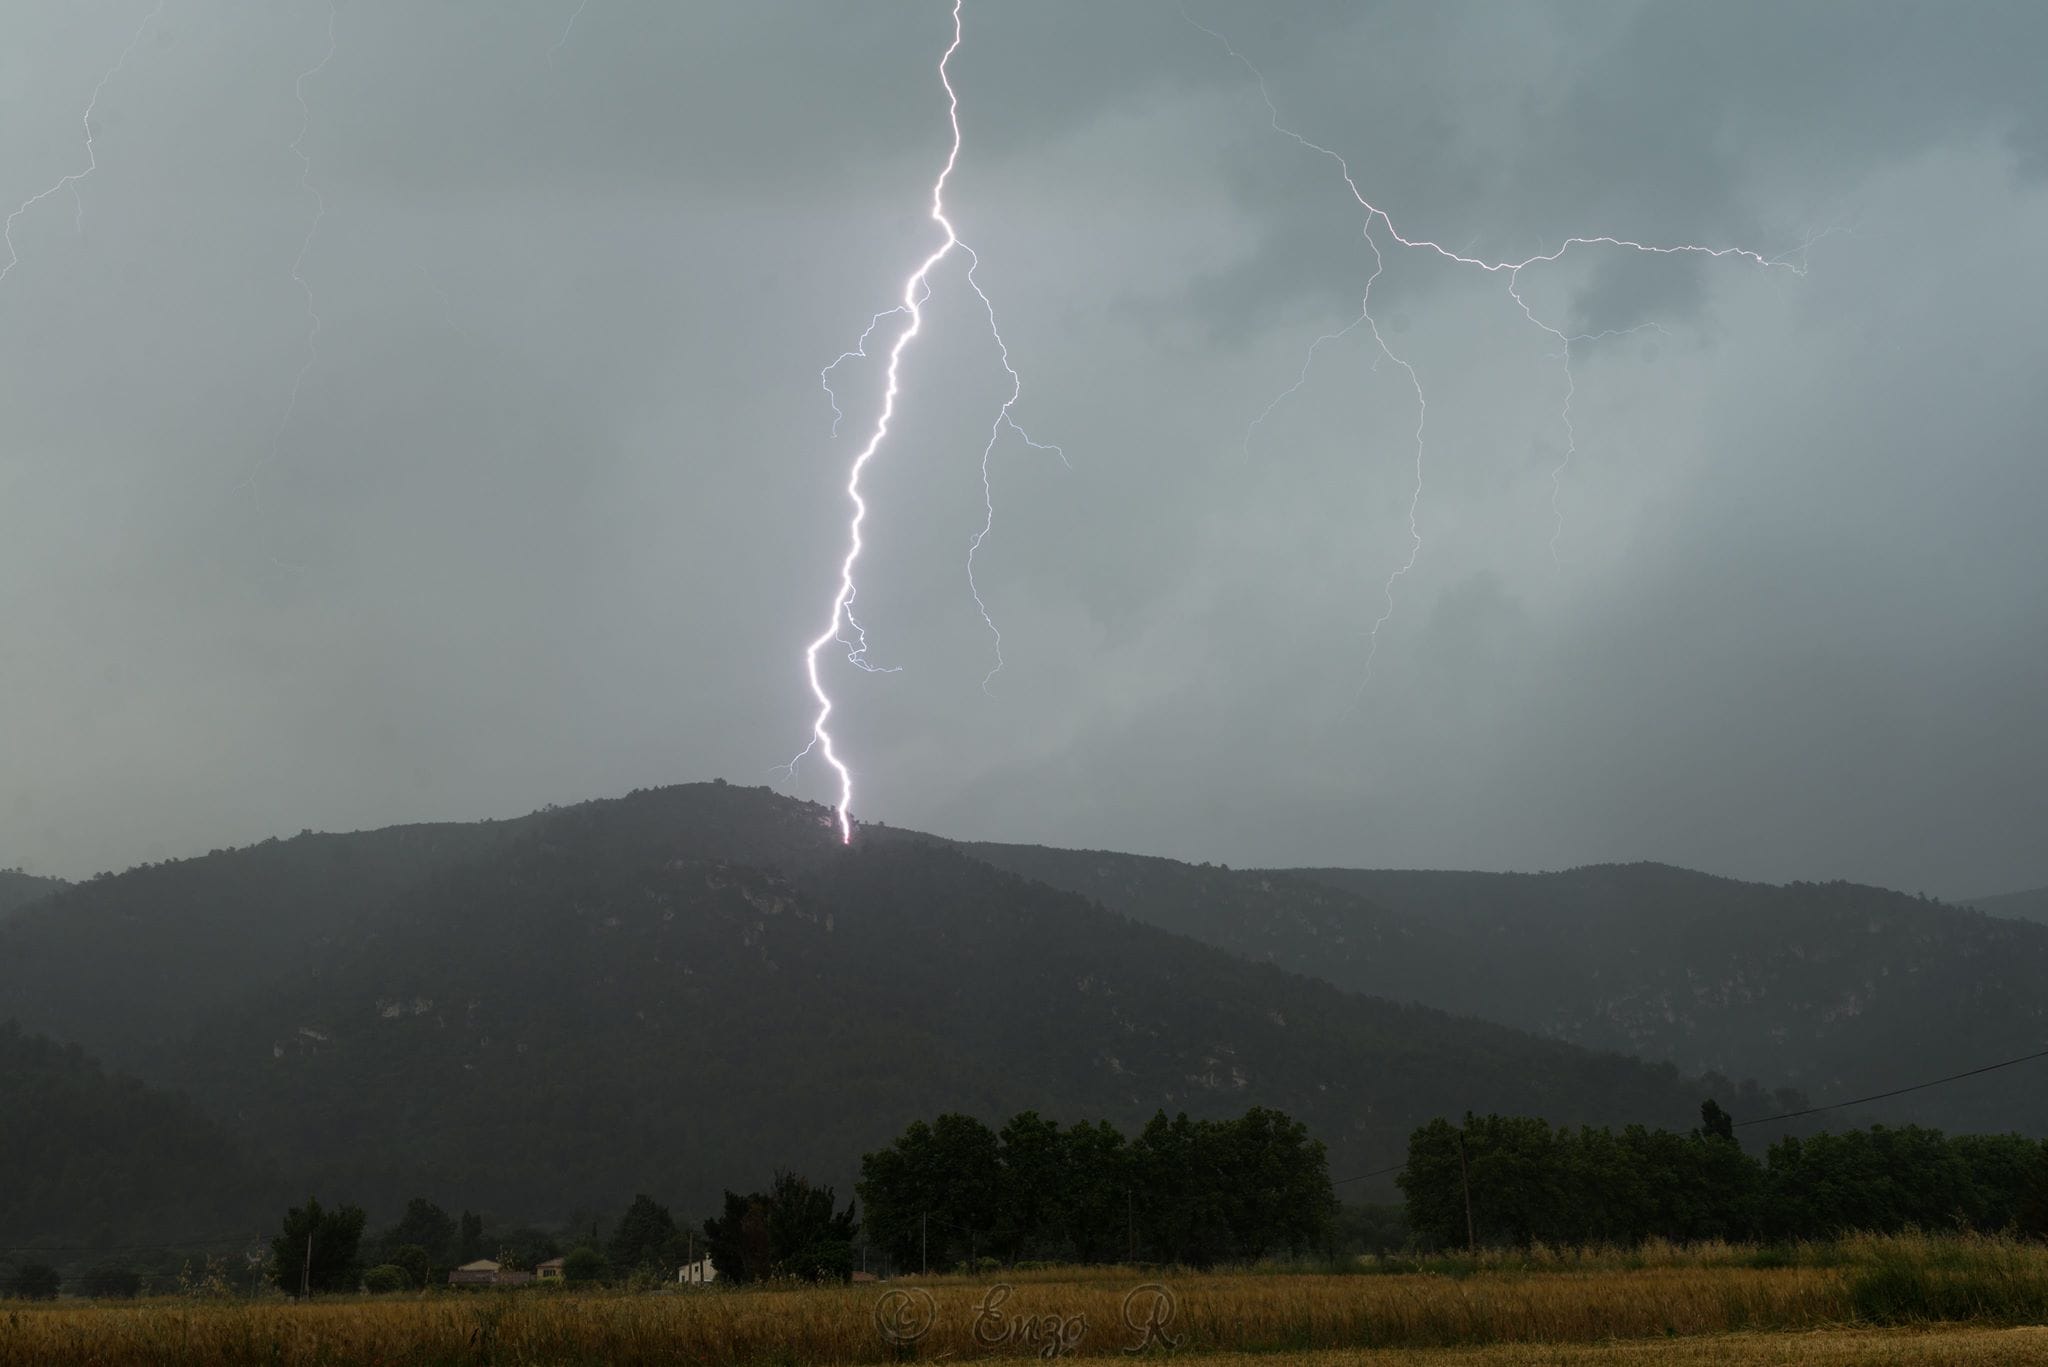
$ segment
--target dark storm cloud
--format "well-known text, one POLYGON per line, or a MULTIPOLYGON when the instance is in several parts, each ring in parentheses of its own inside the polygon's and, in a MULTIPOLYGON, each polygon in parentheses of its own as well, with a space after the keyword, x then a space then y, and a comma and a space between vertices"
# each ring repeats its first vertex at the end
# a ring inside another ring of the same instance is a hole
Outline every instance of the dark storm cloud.
MULTIPOLYGON (((1555 866, 1592 859, 1661 858, 1769 877, 1855 876, 1941 892, 2043 882, 2042 304, 2047 22, 2031 5, 1188 5, 1261 68, 1284 121, 1340 152, 1405 233, 1507 258, 1596 232, 1747 247, 1805 264, 1805 276, 1737 262, 1574 250, 1525 292, 1542 315, 1583 333, 1659 325, 1574 349, 1573 453, 1555 340, 1529 326, 1500 280, 1394 250, 1374 292, 1390 344, 1414 364, 1430 401, 1415 567, 1382 594, 1408 554, 1416 396, 1405 374, 1356 331, 1319 351, 1306 383, 1250 434, 1246 424, 1300 376, 1308 341, 1355 318, 1369 257, 1357 209, 1327 161, 1275 136, 1244 70, 1170 4, 969 4, 955 72, 966 146, 948 202, 975 247, 1026 387, 1019 417, 1072 467, 1006 438, 994 451, 995 526, 976 561, 1009 664, 982 693, 993 645, 966 589, 967 538, 982 524, 980 453, 1006 387, 979 306, 950 262, 909 359, 896 432, 871 478, 862 614, 880 661, 905 672, 830 674, 866 814, 959 834, 1139 848, 1231 861, 1555 866)), ((69 874, 302 828, 499 813, 718 772, 766 782, 808 726, 801 644, 818 630, 844 529, 844 461, 874 414, 873 366, 840 373, 847 421, 836 443, 816 372, 893 300, 919 255, 945 107, 933 63, 949 34, 940 2, 847 5, 347 3, 335 11, 336 51, 303 85, 304 151, 326 208, 301 269, 321 319, 319 342, 288 424, 306 304, 291 272, 312 218, 291 145, 302 124, 294 83, 320 58, 329 10, 171 3, 105 91, 93 120, 99 169, 16 225, 21 264, 0 288, 0 677, 17 720, 0 752, 0 858, 69 874)), ((149 6, 39 11, 0 55, 0 203, 17 204, 81 163, 83 100, 149 6)))

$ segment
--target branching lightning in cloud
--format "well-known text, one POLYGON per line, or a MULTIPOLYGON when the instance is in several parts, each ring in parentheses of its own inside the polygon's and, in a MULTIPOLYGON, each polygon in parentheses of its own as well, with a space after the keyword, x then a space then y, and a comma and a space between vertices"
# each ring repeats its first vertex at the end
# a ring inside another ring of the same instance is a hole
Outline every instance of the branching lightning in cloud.
POLYGON ((1415 430, 1414 477, 1408 510, 1409 550, 1405 560, 1388 575, 1383 587, 1383 608, 1370 626, 1361 691, 1371 682, 1381 631, 1394 616, 1396 585, 1416 567, 1423 545, 1420 512, 1424 481, 1427 405, 1418 370, 1389 346, 1371 311, 1371 291, 1385 267, 1376 231, 1400 247, 1434 255, 1451 264, 1505 277, 1508 292, 1527 320, 1558 342, 1565 386, 1559 418, 1566 437, 1566 450, 1552 473, 1553 532, 1549 543, 1554 562, 1562 530, 1561 485, 1578 444, 1571 409, 1577 385, 1571 362, 1573 345, 1638 328, 1575 337, 1537 315, 1521 293, 1521 271, 1560 260, 1573 247, 1611 247, 1645 254, 1739 259, 1764 268, 1783 268, 1802 275, 1804 266, 1784 257, 1768 258, 1752 249, 1691 244, 1656 245, 1604 233, 1569 237, 1554 250, 1514 261, 1490 260, 1425 239, 1404 237, 1387 212, 1364 196, 1344 155, 1311 140, 1282 121, 1263 73, 1224 36, 1181 11, 1182 19, 1212 39, 1253 78, 1267 113, 1271 130, 1335 164, 1347 190, 1362 213, 1361 235, 1372 253, 1372 269, 1364 288, 1358 316, 1343 329, 1320 336, 1311 344, 1297 380, 1267 404, 1246 428, 1245 447, 1248 454, 1254 432, 1277 408, 1305 385, 1319 349, 1363 326, 1369 330, 1381 355, 1402 368, 1415 390, 1418 418, 1415 430))
POLYGON ((0 282, 4 282, 20 261, 12 232, 18 221, 37 205, 68 189, 74 197, 75 225, 82 232, 83 203, 78 186, 97 170, 97 156, 93 120, 101 94, 114 76, 120 72, 146 32, 164 9, 164 0, 159 0, 137 26, 115 61, 95 83, 81 117, 86 165, 82 170, 69 173, 24 200, 11 211, 0 226, 0 243, 4 243, 8 260, 0 267, 0 282))
POLYGON ((1022 379, 1011 363, 1008 347, 999 330, 993 305, 975 276, 981 260, 968 246, 961 244, 971 260, 966 279, 984 307, 991 333, 998 347, 1002 367, 1012 386, 991 424, 989 438, 982 451, 980 469, 985 515, 981 528, 971 537, 967 557, 967 579, 977 608, 992 637, 995 663, 982 680, 982 692, 989 693, 989 683, 1004 668, 1001 633, 982 597, 975 576, 975 557, 993 530, 995 513, 991 467, 994 451, 1005 429, 1013 433, 1029 448, 1058 455, 1062 463, 1071 468, 1063 449, 1055 444, 1038 442, 1013 418, 1013 410, 1022 393, 1022 379))
POLYGON ((922 332, 933 272, 958 249, 969 261, 964 278, 982 304, 1011 389, 995 415, 980 461, 985 519, 968 546, 967 575, 970 593, 993 638, 996 664, 983 681, 983 690, 1002 668, 1001 636, 975 579, 975 557, 994 528, 994 506, 991 463, 996 445, 1006 430, 1032 448, 1066 458, 1061 447, 1033 439, 1013 416, 1023 386, 997 322, 994 305, 976 275, 981 259, 960 237, 945 208, 944 190, 958 163, 962 144, 958 96, 948 68, 963 41, 962 0, 953 0, 953 33, 936 71, 947 98, 951 145, 932 187, 929 217, 943 232, 943 241, 906 277, 898 304, 874 315, 853 348, 842 353, 820 371, 820 382, 833 411, 832 433, 836 437, 844 418, 832 374, 849 360, 869 358, 868 344, 887 319, 904 319, 887 350, 880 410, 867 440, 851 463, 845 488, 852 507, 847 542, 827 625, 804 651, 806 677, 817 707, 810 741, 783 769, 793 779, 799 761, 816 750, 839 778, 837 817, 843 841, 851 842, 854 787, 851 769, 838 752, 828 724, 835 706, 820 673, 820 652, 834 643, 847 647, 847 661, 870 673, 893 672, 869 661, 867 633, 853 613, 856 568, 864 548, 863 533, 868 507, 860 489, 862 475, 889 435, 899 395, 902 359, 911 342, 922 332))

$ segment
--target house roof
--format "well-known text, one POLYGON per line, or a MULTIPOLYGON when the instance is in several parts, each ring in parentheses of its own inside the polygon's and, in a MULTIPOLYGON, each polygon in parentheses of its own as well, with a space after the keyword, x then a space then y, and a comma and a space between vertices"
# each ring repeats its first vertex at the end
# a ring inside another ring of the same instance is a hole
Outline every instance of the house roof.
POLYGON ((480 1259, 463 1265, 454 1270, 462 1272, 495 1272, 501 1269, 501 1264, 497 1261, 486 1259, 480 1259))
POLYGON ((565 1266, 565 1257, 559 1256, 542 1261, 537 1265, 537 1269, 558 1268, 565 1266))

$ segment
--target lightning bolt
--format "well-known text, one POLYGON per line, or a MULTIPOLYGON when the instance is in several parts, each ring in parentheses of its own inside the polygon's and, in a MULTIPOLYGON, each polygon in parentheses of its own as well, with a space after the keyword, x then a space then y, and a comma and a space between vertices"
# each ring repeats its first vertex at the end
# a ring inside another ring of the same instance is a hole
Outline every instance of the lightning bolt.
POLYGON ((307 321, 304 356, 294 376, 283 412, 273 434, 266 457, 250 468, 239 486, 257 497, 257 476, 265 465, 276 461, 293 420, 304 383, 318 360, 317 342, 324 325, 317 309, 314 292, 304 273, 304 264, 327 212, 324 196, 312 179, 312 161, 303 148, 311 128, 312 112, 305 95, 306 82, 319 76, 335 54, 338 11, 335 0, 329 0, 325 50, 317 62, 298 75, 292 88, 302 116, 298 131, 288 148, 302 165, 297 183, 302 195, 311 196, 313 213, 289 271, 303 298, 307 321))
POLYGON ((1400 247, 1433 255, 1454 265, 1504 277, 1510 297, 1530 323, 1558 342, 1564 382, 1560 421, 1566 436, 1566 451, 1552 472, 1553 531, 1550 543, 1554 564, 1563 522, 1560 500, 1563 479, 1577 450, 1577 431, 1570 412, 1577 386, 1571 363, 1572 345, 1639 329, 1623 329, 1574 337, 1537 315, 1521 293, 1521 273, 1529 267, 1556 262, 1574 247, 1608 247, 1650 255, 1690 255, 1712 259, 1735 258, 1763 268, 1782 268, 1803 276, 1804 266, 1785 257, 1767 257, 1751 249, 1693 244, 1659 245, 1603 233, 1568 237, 1556 249, 1517 260, 1490 260, 1444 246, 1432 240, 1403 236, 1388 213, 1364 196, 1344 155, 1311 140, 1282 121, 1264 74, 1222 34, 1192 18, 1182 7, 1181 19, 1213 40, 1252 77, 1267 112, 1270 130, 1334 163, 1349 194, 1362 212, 1361 234, 1372 254, 1373 267, 1364 287, 1358 316, 1345 328, 1319 336, 1312 343, 1296 381, 1267 404, 1247 427, 1244 445, 1248 455, 1255 430, 1306 384, 1319 349, 1363 326, 1368 329, 1382 357, 1402 368, 1415 391, 1418 415, 1414 436, 1413 482, 1407 517, 1410 545, 1406 560, 1389 574, 1383 586, 1383 607, 1367 632, 1368 647, 1360 693, 1370 684, 1381 631, 1394 616, 1396 584, 1414 570, 1422 550, 1420 510, 1424 484, 1427 401, 1417 368, 1390 347, 1371 311, 1371 291, 1386 265, 1375 230, 1400 247))
POLYGON ((943 240, 905 279, 897 305, 873 315, 853 349, 843 352, 820 371, 820 383, 833 410, 833 436, 845 418, 832 382, 833 372, 849 360, 868 358, 867 343, 888 319, 904 319, 887 350, 881 407, 867 440, 851 462, 845 488, 851 508, 846 549, 825 628, 804 651, 805 674, 817 707, 809 743, 782 769, 793 779, 798 762, 816 750, 839 778, 837 817, 843 842, 851 843, 854 784, 851 770, 838 752, 828 724, 835 707, 820 672, 820 653, 835 642, 848 648, 848 661, 869 672, 891 672, 869 662, 867 633, 853 613, 856 567, 864 549, 863 528, 869 507, 860 489, 862 475, 888 436, 899 396, 902 360, 911 342, 921 334, 933 273, 957 249, 969 259, 966 281, 982 304, 1011 389, 995 415, 981 460, 985 520, 969 542, 966 571, 971 595, 994 639, 996 665, 983 680, 983 689, 1003 666, 1000 633, 980 593, 974 572, 974 559, 994 527, 992 463, 995 446, 1007 431, 1033 449, 1067 458, 1062 447, 1037 441, 1015 420, 1014 409, 1022 394, 1022 382, 998 325, 994 305, 977 278, 980 257, 961 239, 946 210, 943 192, 957 165, 962 145, 958 95, 950 77, 950 63, 963 42, 962 0, 952 0, 953 33, 936 69, 947 98, 951 144, 932 187, 929 217, 942 231, 943 240))
POLYGON ((75 228, 82 233, 83 202, 78 187, 97 170, 96 144, 92 122, 98 101, 107 85, 120 72, 145 33, 164 9, 164 0, 159 0, 138 25, 115 61, 100 77, 93 87, 81 118, 86 165, 83 170, 66 174, 42 190, 25 199, 10 212, 0 226, 0 243, 4 243, 8 260, 0 268, 0 284, 4 282, 20 262, 12 234, 16 223, 34 207, 67 189, 73 193, 75 212, 75 228))
POLYGON ((983 599, 974 572, 975 558, 993 529, 995 513, 991 467, 994 451, 1005 430, 1012 432, 1026 445, 1038 451, 1054 453, 1071 470, 1064 450, 1056 444, 1038 442, 1014 420, 1013 410, 1022 393, 1022 379, 1011 363, 1008 347, 999 331, 993 304, 975 277, 981 261, 971 248, 961 244, 971 260, 966 279, 984 307, 992 336, 997 343, 1002 367, 1012 386, 991 424, 990 434, 981 456, 980 469, 985 511, 984 522, 971 538, 967 556, 967 580, 977 608, 992 637, 995 663, 982 680, 982 692, 988 695, 990 682, 1004 667, 1001 633, 983 599))
POLYGON ((552 70, 555 58, 568 42, 578 21, 587 9, 591 0, 580 0, 556 39, 547 52, 547 62, 552 70))

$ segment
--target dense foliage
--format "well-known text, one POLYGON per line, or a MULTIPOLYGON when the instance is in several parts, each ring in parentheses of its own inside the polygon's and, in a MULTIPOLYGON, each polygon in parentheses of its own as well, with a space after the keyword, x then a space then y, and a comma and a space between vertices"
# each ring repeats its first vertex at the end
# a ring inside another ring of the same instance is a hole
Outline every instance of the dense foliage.
POLYGON ((0 869, 0 921, 22 907, 27 906, 68 886, 64 881, 27 874, 19 868, 0 869))
POLYGON ((815 1187, 799 1175, 778 1172, 768 1190, 743 1196, 729 1190, 724 1193, 722 1214, 704 1221, 708 1252, 721 1280, 741 1284, 775 1278, 812 1281, 848 1279, 853 1269, 853 1245, 859 1229, 851 1203, 844 1212, 836 1211, 832 1187, 815 1187))
POLYGON ((304 1206, 289 1209, 280 1232, 272 1241, 271 1276, 276 1285, 292 1294, 346 1292, 357 1290, 363 1272, 360 1249, 366 1217, 361 1207, 342 1205, 329 1210, 310 1198, 304 1206))
MULTIPOLYGON (((910 1119, 954 1109, 1098 1116, 1132 1134, 1161 1106, 1202 1121, 1273 1105, 1331 1139, 1331 1163, 1345 1173, 1387 1166, 1422 1119, 1462 1108, 1541 1111, 1557 1121, 1683 1123, 1697 1088, 1677 1073, 1429 1010, 1361 998, 1159 932, 940 846, 865 838, 844 849, 825 809, 760 791, 712 784, 660 790, 480 827, 435 827, 287 840, 75 886, 0 926, 0 1007, 106 1039, 212 1116, 228 1116, 295 1184, 394 1213, 422 1189, 457 1207, 557 1221, 578 1208, 620 1210, 638 1189, 678 1209, 715 1210, 726 1174, 756 1170, 764 1156, 847 1190, 856 1156, 888 1141, 910 1119)), ((289 1193, 272 1192, 243 1233, 262 1228, 289 1193)), ((190 1196, 220 1201, 231 1184, 188 1184, 190 1196)), ((202 1214, 183 1230, 210 1233, 227 1222, 202 1214)), ((71 1141, 70 1129, 36 1131, 53 1148, 71 1141)))
POLYGON ((1821 1239, 1849 1232, 1892 1233, 1907 1229, 2048 1232, 2048 1144, 2016 1135, 1951 1137, 1921 1127, 1883 1127, 1779 1140, 1760 1159, 1748 1153, 1714 1123, 1686 1135, 1634 1125, 1621 1130, 1556 1127, 1526 1116, 1466 1116, 1461 1126, 1440 1118, 1414 1132, 1400 1184, 1407 1195, 1409 1224, 1420 1240, 1439 1246, 1463 1246, 1469 1235, 1480 1244, 1634 1243, 1643 1239, 1765 1241, 1821 1239))
MULTIPOLYGON (((2036 1048, 2048 1024, 2048 929, 1879 888, 1842 883, 1765 886, 1656 864, 1602 865, 1544 874, 1339 869, 1240 870, 1100 851, 972 843, 961 848, 1000 868, 1093 898, 1113 911, 1354 990, 1482 1017, 1596 1048, 1613 1049, 1695 1070, 1738 1110, 1753 1115, 1802 1109, 1796 1093, 1831 1097, 1872 1093, 2036 1048), (1763 1078, 1769 1095, 1716 1074, 1763 1078)), ((1956 1128, 2048 1130, 2048 1087, 1953 1089, 1901 1097, 1866 1118, 1940 1123, 1956 1128)), ((1997 904, 2001 916, 2026 915, 2022 894, 1997 904)))
POLYGON ((274 1179, 182 1098, 147 1087, 133 1079, 109 1073, 80 1049, 24 1033, 13 1022, 0 1022, 0 1235, 13 1245, 119 1245, 213 1233, 229 1220, 251 1228, 278 1196, 274 1179))
POLYGON ((1303 1125, 1276 1111, 1254 1106, 1234 1120, 1197 1120, 1158 1112, 1132 1140, 1104 1121, 1064 1128, 1027 1110, 995 1132, 972 1117, 953 1113, 911 1124, 889 1147, 864 1155, 859 1189, 871 1237, 900 1268, 975 1266, 981 1259, 1098 1262, 1139 1259, 1193 1266, 1321 1249, 1329 1240, 1335 1208, 1324 1148, 1303 1125))

